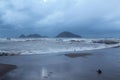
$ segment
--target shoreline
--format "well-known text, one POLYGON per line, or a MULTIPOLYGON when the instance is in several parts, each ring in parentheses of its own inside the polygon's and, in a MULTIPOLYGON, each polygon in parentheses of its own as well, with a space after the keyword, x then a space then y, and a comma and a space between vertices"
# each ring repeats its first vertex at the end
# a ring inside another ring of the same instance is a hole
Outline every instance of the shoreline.
POLYGON ((34 41, 28 41, 18 42, 20 41, 16 42, 1 42, 1 46, 0 47, 1 47, 0 56, 9 56, 22 55, 26 55, 41 54, 52 54, 50 53, 54 54, 63 53, 78 52, 85 51, 97 50, 102 49, 109 48, 113 47, 116 48, 120 46, 119 42, 120 42, 119 40, 115 40, 109 39, 111 40, 104 39, 106 40, 102 39, 84 39, 86 40, 82 39, 73 39, 71 38, 69 39, 58 40, 54 39, 49 39, 41 40, 41 39, 37 41, 36 40, 34 41))
POLYGON ((88 50, 90 49, 86 50, 80 50, 70 51, 56 52, 45 52, 33 54, 33 53, 28 54, 24 54, 19 52, 18 53, 6 51, 2 51, 0 52, 0 56, 18 56, 31 55, 51 55, 51 53, 54 54, 60 54, 73 53, 77 53, 81 52, 88 51, 100 50, 105 49, 116 48, 120 48, 120 46, 118 45, 113 46, 104 48, 100 48, 96 49, 98 48, 92 49, 88 50))
POLYGON ((7 51, 0 52, 0 56, 18 56, 31 55, 50 55, 54 54, 52 55, 57 54, 55 55, 59 54, 57 55, 64 54, 75 53, 79 53, 87 51, 93 51, 106 49, 119 48, 120 48, 120 46, 118 45, 114 46, 112 46, 110 47, 97 49, 86 50, 82 50, 78 51, 80 50, 76 51, 71 51, 57 52, 51 52, 47 53, 49 52, 45 53, 47 52, 43 53, 33 54, 34 53, 30 54, 32 53, 28 54, 24 54, 19 52, 18 53, 12 52, 5 52, 7 51))
POLYGON ((89 53, 93 55, 89 55, 89 54, 85 56, 82 54, 84 56, 78 55, 74 57, 76 58, 72 58, 64 55, 67 53, 59 54, 54 54, 38 55, 34 55, 10 56, 1 56, 0 59, 0 63, 9 64, 15 65, 19 67, 13 71, 12 71, 5 76, 5 80, 38 80, 44 79, 51 80, 65 80, 63 79, 70 80, 120 80, 119 76, 118 76, 120 73, 120 69, 119 71, 120 65, 119 67, 120 63, 120 55, 119 57, 120 48, 109 48, 105 49, 93 50, 88 51, 84 51, 78 52, 78 54, 83 53, 89 53), (97 74, 96 70, 97 70, 100 69, 104 72, 101 75, 97 74), (7 76, 7 79, 6 78, 7 76))

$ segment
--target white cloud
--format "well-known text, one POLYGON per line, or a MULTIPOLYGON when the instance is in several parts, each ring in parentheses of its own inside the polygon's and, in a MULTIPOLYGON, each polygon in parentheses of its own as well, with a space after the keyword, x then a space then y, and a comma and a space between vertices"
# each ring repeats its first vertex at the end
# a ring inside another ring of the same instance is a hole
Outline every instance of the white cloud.
POLYGON ((27 14, 20 12, 12 10, 7 10, 3 16, 1 17, 4 22, 4 24, 8 23, 6 24, 11 24, 15 25, 16 23, 16 25, 20 24, 24 24, 28 19, 29 21, 29 16, 27 14))
POLYGON ((64 13, 59 11, 58 12, 54 12, 54 13, 47 16, 43 19, 37 22, 38 25, 45 25, 49 26, 59 23, 63 23, 64 21, 64 13))

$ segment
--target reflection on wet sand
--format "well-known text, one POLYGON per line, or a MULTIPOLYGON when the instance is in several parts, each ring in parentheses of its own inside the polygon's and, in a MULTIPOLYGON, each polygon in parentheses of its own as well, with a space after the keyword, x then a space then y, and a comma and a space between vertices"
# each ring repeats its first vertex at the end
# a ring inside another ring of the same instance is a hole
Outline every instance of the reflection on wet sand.
POLYGON ((4 63, 8 63, 17 65, 18 67, 14 72, 7 74, 8 78, 4 79, 7 80, 120 80, 120 53, 119 55, 120 49, 114 48, 111 49, 107 49, 92 51, 84 52, 87 53, 93 53, 95 54, 90 56, 84 57, 78 57, 73 59, 68 57, 69 56, 59 55, 34 55, 20 56, 16 56, 8 57, 10 56, 4 57, 0 57, 0 62, 4 63))

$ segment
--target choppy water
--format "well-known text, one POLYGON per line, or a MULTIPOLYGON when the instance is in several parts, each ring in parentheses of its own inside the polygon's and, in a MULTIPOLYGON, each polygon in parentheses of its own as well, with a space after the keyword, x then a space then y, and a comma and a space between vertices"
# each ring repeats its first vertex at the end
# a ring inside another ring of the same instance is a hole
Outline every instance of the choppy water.
POLYGON ((63 38, 64 39, 47 38, 39 38, 37 39, 11 39, 13 40, 0 39, 0 51, 3 52, 14 53, 29 54, 37 54, 52 53, 64 52, 75 51, 91 50, 98 49, 107 48, 115 45, 109 45, 103 44, 91 43, 93 42, 91 41, 95 39, 67 39, 63 38))

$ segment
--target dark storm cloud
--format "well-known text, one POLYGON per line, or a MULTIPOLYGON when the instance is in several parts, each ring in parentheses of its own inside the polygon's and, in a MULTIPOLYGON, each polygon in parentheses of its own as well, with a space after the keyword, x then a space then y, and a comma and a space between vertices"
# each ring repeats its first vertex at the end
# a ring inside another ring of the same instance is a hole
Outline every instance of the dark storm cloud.
POLYGON ((90 36, 88 35, 113 35, 117 33, 119 33, 120 27, 119 28, 120 22, 120 13, 119 8, 120 10, 120 4, 119 6, 120 1, 118 0, 74 0, 0 0, 0 31, 1 35, 0 36, 4 34, 4 35, 8 36, 11 35, 15 36, 23 33, 27 34, 32 33, 39 33, 45 35, 55 35, 60 32, 63 31, 70 31, 79 34, 86 35, 90 36))

